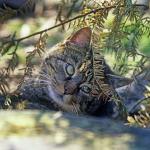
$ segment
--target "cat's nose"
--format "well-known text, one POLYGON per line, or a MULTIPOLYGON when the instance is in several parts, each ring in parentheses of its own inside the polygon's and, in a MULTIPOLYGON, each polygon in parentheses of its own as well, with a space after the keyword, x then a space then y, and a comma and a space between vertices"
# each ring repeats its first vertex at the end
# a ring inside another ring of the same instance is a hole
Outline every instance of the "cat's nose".
POLYGON ((66 82, 65 86, 64 87, 64 94, 66 95, 71 94, 71 95, 77 90, 77 86, 76 82, 71 82, 73 81, 69 82, 70 81, 66 82))

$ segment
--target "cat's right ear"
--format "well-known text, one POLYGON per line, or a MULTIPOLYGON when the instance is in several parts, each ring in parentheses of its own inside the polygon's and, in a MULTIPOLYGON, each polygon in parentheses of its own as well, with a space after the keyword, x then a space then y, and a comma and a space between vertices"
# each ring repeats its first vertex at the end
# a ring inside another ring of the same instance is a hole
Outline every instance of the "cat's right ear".
POLYGON ((91 40, 91 35, 92 33, 90 28, 89 27, 85 27, 77 31, 74 35, 70 37, 67 41, 72 43, 81 47, 89 47, 91 40))

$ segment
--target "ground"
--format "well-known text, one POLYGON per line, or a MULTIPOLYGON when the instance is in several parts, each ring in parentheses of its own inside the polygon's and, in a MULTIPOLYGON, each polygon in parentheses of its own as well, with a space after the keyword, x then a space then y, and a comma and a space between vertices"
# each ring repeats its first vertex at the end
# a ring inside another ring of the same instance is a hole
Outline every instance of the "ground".
POLYGON ((47 150, 51 148, 56 150, 75 149, 81 150, 87 149, 85 150, 97 149, 110 150, 114 149, 133 150, 133 149, 140 150, 149 150, 149 141, 150 129, 143 129, 135 128, 123 125, 123 122, 120 122, 104 118, 93 118, 84 116, 77 116, 69 114, 63 114, 60 112, 50 112, 30 111, 14 112, 4 111, 0 113, 1 120, 0 125, 0 143, 1 149, 25 150, 28 149, 47 150))

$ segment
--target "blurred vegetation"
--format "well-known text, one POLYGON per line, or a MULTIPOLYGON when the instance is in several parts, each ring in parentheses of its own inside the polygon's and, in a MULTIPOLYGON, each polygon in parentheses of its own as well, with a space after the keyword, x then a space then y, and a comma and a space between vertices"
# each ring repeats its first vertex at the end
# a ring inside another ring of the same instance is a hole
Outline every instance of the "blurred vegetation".
POLYGON ((149 137, 150 131, 145 129, 133 128, 129 128, 121 123, 116 122, 118 121, 111 120, 104 118, 99 119, 91 117, 79 116, 57 112, 51 112, 29 111, 15 112, 4 111, 0 113, 1 120, 0 127, 1 149, 12 149, 19 150, 23 148, 26 149, 35 149, 39 150, 44 149, 62 149, 85 150, 83 149, 90 150, 92 149, 97 150, 101 149, 106 150, 118 149, 131 150, 135 149, 138 150, 149 150, 149 137))
MULTIPOLYGON (((134 4, 131 0, 114 0, 110 1, 86 0, 61 0, 59 1, 55 0, 48 1, 37 1, 33 12, 26 16, 18 13, 21 9, 15 10, 20 17, 15 17, 13 12, 14 19, 9 18, 13 16, 9 15, 1 20, 0 29, 0 79, 0 90, 2 94, 7 95, 16 90, 20 82, 24 80, 24 75, 31 73, 34 67, 38 67, 41 60, 41 56, 51 47, 66 37, 79 28, 86 26, 91 27, 94 35, 92 40, 95 46, 98 47, 101 52, 105 57, 107 62, 116 73, 125 76, 133 77, 143 71, 150 68, 150 22, 149 13, 144 10, 148 8, 147 5, 134 4), (144 7, 144 9, 139 8, 144 7)), ((3 11, 6 15, 7 11, 12 12, 12 9, 6 7, 3 11)), ((26 14, 26 12, 22 11, 26 14)))

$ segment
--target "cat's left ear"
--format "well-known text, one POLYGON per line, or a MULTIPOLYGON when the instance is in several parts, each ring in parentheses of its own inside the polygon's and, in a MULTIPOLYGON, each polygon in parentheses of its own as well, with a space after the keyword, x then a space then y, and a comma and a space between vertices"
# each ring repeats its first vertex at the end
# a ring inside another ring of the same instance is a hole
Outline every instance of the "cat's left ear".
POLYGON ((85 27, 81 29, 76 32, 73 36, 68 39, 68 41, 81 47, 88 47, 90 44, 91 39, 91 35, 92 33, 90 28, 89 27, 85 27))

